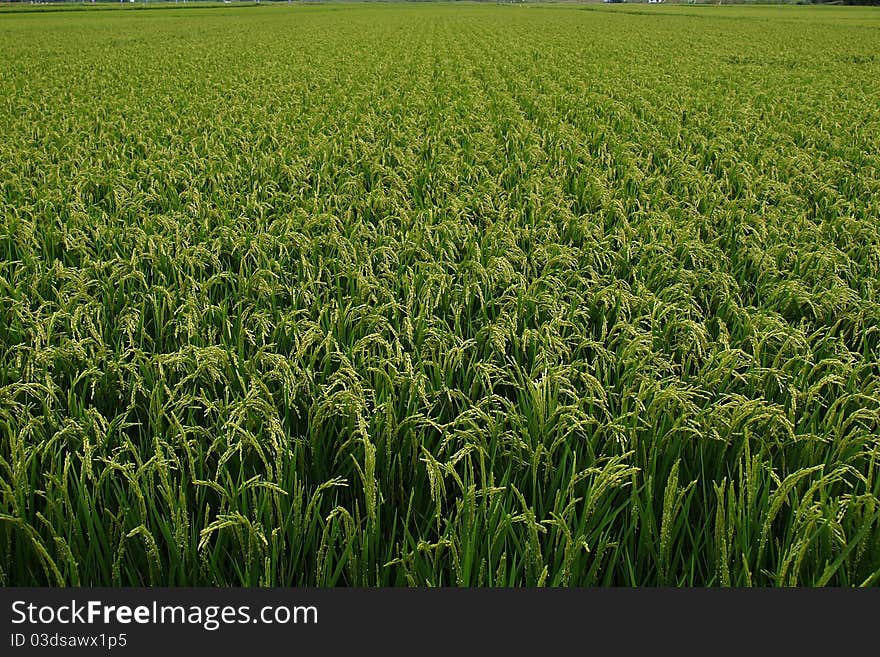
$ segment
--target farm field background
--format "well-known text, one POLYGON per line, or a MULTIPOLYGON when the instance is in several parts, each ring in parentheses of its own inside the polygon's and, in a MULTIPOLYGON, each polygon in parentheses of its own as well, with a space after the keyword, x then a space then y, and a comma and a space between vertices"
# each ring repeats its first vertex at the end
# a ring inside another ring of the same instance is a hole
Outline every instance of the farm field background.
POLYGON ((7 585, 876 585, 880 570, 880 11, 853 8, 321 5, 190 10, 29 13, 0 15, 0 486, 0 583, 7 585))

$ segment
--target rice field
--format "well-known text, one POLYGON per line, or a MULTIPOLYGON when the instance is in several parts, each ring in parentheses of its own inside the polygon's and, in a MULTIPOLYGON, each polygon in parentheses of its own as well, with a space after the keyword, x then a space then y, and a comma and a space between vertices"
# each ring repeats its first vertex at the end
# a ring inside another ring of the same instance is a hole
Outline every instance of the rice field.
POLYGON ((315 5, 0 14, 0 585, 438 586, 873 586, 880 574, 880 11, 862 8, 641 6, 315 5))

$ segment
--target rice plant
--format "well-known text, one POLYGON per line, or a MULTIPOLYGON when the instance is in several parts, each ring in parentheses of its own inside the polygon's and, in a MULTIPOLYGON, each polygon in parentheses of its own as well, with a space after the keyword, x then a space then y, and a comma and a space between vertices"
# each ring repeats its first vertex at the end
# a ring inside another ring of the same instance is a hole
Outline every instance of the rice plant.
POLYGON ((880 55, 880 15, 857 8, 283 5, 203 10, 7 13, 0 22, 0 488, 0 585, 443 586, 873 586, 880 580, 880 55))

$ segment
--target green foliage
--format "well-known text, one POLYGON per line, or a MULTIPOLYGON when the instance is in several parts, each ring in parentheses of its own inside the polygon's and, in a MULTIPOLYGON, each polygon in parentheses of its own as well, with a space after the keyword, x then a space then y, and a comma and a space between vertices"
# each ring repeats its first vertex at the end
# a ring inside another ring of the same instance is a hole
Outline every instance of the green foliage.
POLYGON ((7 584, 94 585, 875 585, 880 577, 880 111, 880 18, 844 9, 668 8, 656 12, 479 6, 283 7, 242 10, 20 14, 0 24, 0 383, 0 581, 7 584))

